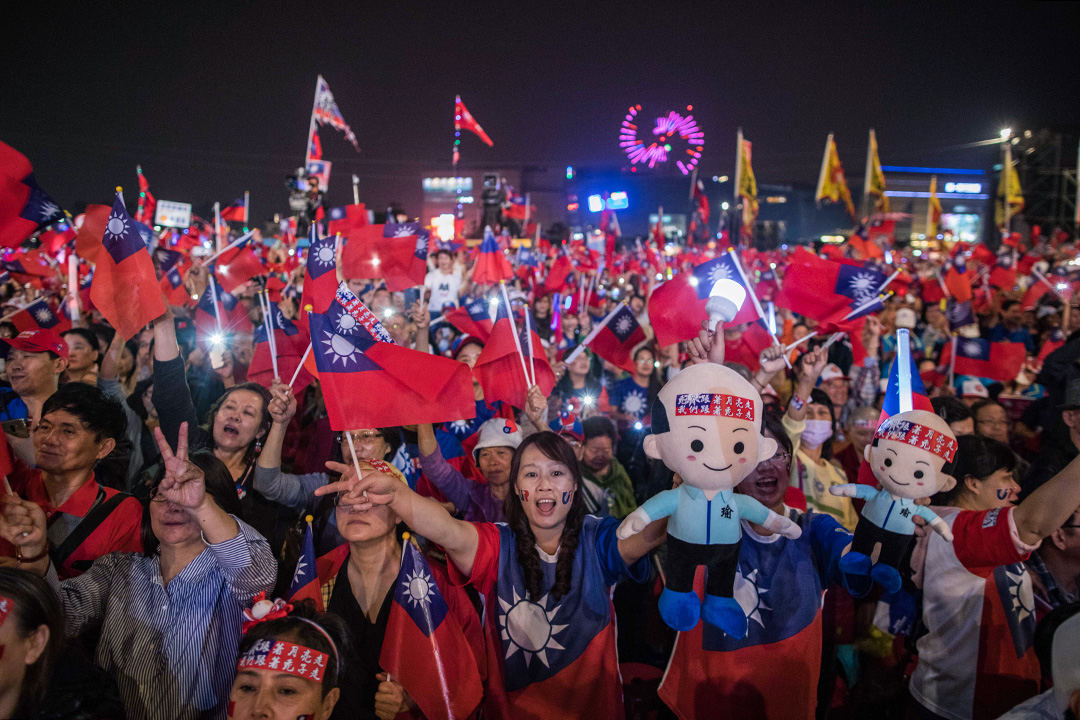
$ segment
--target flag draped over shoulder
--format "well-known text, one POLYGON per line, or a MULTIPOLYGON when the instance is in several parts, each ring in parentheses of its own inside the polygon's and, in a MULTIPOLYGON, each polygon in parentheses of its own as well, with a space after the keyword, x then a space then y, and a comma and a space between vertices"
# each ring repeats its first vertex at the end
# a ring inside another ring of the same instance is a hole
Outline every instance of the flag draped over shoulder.
POLYGON ((483 696, 483 688, 475 657, 461 626, 452 613, 438 586, 427 560, 411 540, 404 543, 399 573, 393 589, 393 598, 378 664, 406 689, 426 718, 451 720, 470 716, 477 708, 483 696))
POLYGON ((340 431, 362 428, 438 422, 475 417, 475 404, 469 367, 463 363, 398 346, 371 312, 342 284, 326 313, 309 312, 312 350, 326 402, 327 412, 333 429, 340 431))
POLYGON ((118 192, 110 215, 106 224, 91 286, 90 297, 96 307, 125 340, 129 340, 153 320, 165 313, 166 308, 150 256, 124 205, 122 195, 118 192))
POLYGON ((30 160, 11 147, 0 141, 0 246, 15 247, 37 230, 65 218, 60 206, 37 185, 30 160))
POLYGON ((830 132, 827 141, 815 197, 817 201, 826 200, 844 203, 850 215, 854 218, 856 213, 833 136, 830 132))

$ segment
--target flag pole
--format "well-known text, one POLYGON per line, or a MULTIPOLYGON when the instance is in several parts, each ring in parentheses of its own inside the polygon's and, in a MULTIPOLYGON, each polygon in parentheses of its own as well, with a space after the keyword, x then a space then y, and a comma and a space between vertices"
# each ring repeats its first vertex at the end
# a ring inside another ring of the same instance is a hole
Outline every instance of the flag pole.
POLYGON ((830 151, 833 141, 834 134, 830 132, 827 138, 826 146, 822 162, 817 186, 815 194, 815 203, 819 202, 826 180, 830 151))
POLYGON ((524 222, 522 228, 524 235, 524 228, 527 227, 530 216, 530 211, 531 207, 530 202, 530 194, 526 192, 525 199, 525 215, 524 222))
POLYGON ((955 370, 955 361, 958 344, 958 338, 954 333, 951 339, 951 353, 949 369, 949 382, 950 388, 953 388, 955 383, 955 378, 954 374, 955 370))
POLYGON ((529 359, 530 385, 531 386, 536 384, 535 375, 535 369, 533 353, 532 331, 531 327, 530 310, 527 304, 525 307, 525 329, 529 359))
POLYGON ((216 280, 212 272, 209 278, 209 282, 216 320, 219 337, 223 335, 223 332, 221 322, 221 309, 218 302, 218 296, 216 290, 216 280))
POLYGON ((290 389, 294 384, 304 364, 312 349, 312 345, 310 342, 296 369, 290 381, 289 385, 290 389))
POLYGON ((353 173, 352 178, 353 192, 354 204, 359 206, 359 194, 358 189, 359 179, 357 175, 353 173))
POLYGON ((244 222, 245 226, 249 225, 249 200, 250 192, 245 190, 244 195, 244 222))
POLYGON ((268 347, 271 357, 274 374, 274 378, 280 380, 278 365, 275 339, 273 333, 273 329, 272 308, 268 296, 265 291, 257 293, 263 313, 263 323, 267 338, 268 347))
MULTIPOLYGON (((509 301, 508 295, 504 281, 500 281, 501 291, 504 303, 505 303, 509 321, 511 325, 515 345, 521 364, 525 381, 528 383, 530 379, 524 356, 524 352, 522 347, 513 316, 512 308, 509 301)), ((497 322, 497 315, 495 319, 497 322)))
POLYGON ((566 365, 571 364, 581 353, 590 342, 592 342, 599 333, 609 322, 616 312, 626 304, 622 302, 613 309, 601 322, 597 324, 589 334, 562 362, 566 365))
POLYGON ((736 220, 739 233, 739 242, 742 243, 742 215, 740 210, 742 167, 742 158, 744 143, 742 127, 737 128, 737 141, 735 171, 733 186, 733 194, 732 207, 734 216, 736 220))
POLYGON ((866 159, 866 166, 864 178, 862 205, 862 214, 864 218, 869 218, 869 198, 871 182, 872 156, 872 152, 875 141, 875 132, 872 127, 869 131, 866 159))
POLYGON ((913 404, 910 371, 911 367, 909 329, 900 327, 896 332, 897 353, 896 358, 898 372, 899 412, 908 412, 913 410, 913 404))
POLYGON ((214 225, 215 247, 219 252, 222 248, 222 241, 220 229, 220 203, 215 201, 214 208, 214 225))
POLYGON ((691 177, 689 197, 688 200, 693 202, 694 194, 694 190, 696 185, 698 169, 697 165, 695 165, 692 172, 691 177))
POLYGON ((1004 185, 1003 204, 1004 232, 1007 237, 1011 233, 1011 217, 1009 200, 1011 185, 1012 154, 1011 149, 1010 138, 1005 138, 1004 143, 1004 158, 1002 174, 1002 184, 1004 185))
POLYGON ((78 268, 78 258, 73 251, 68 257, 68 297, 67 301, 69 310, 69 316, 73 323, 78 323, 81 319, 79 307, 78 268))
POLYGON ((933 230, 933 201, 936 194, 936 175, 932 175, 930 182, 930 195, 928 202, 926 221, 926 240, 930 241, 932 237, 937 235, 933 230))
POLYGON ((219 249, 200 263, 200 267, 205 267, 212 262, 218 257, 229 250, 241 244, 253 235, 253 231, 249 231, 242 236, 225 247, 219 249))

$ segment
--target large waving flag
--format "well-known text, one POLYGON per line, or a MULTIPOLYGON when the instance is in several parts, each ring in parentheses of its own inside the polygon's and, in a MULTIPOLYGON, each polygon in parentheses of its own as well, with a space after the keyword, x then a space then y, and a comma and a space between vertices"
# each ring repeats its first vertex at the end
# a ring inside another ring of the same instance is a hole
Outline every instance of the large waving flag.
POLYGON ((625 302, 613 310, 590 335, 583 344, 588 346, 602 358, 629 372, 635 372, 632 356, 635 348, 647 339, 643 329, 625 302))
POLYGON ((387 223, 363 226, 352 231, 344 247, 342 258, 343 273, 347 279, 384 279, 390 292, 398 291, 424 284, 427 269, 426 262, 430 233, 418 223, 387 223))
POLYGON ((314 601, 318 610, 323 612, 323 600, 317 572, 312 528, 311 524, 313 517, 309 514, 306 518, 306 526, 301 544, 300 551, 290 588, 288 600, 291 602, 306 599, 310 599, 314 601))
POLYGON ((822 259, 800 247, 792 255, 785 271, 782 287, 776 299, 776 306, 784 307, 811 318, 825 320, 854 304, 861 304, 874 298, 879 292, 887 279, 884 274, 858 265, 840 263, 822 259))
POLYGON ((365 203, 331 208, 328 214, 328 233, 332 236, 339 233, 345 238, 349 238, 352 232, 369 225, 365 203))
POLYGON ((214 261, 211 266, 211 272, 215 274, 224 289, 231 293, 251 279, 269 272, 250 245, 254 233, 248 233, 247 237, 236 246, 224 251, 214 261))
POLYGON ((467 130, 477 135, 483 142, 489 146, 493 146, 493 142, 467 109, 459 96, 455 97, 455 135, 459 135, 461 130, 467 130))
POLYGON ((952 365, 955 375, 969 375, 986 378, 1005 383, 1015 379, 1022 368, 1026 358, 1026 348, 1023 343, 1005 342, 993 342, 980 338, 966 338, 956 337, 954 342, 946 345, 942 353, 941 364, 947 366, 952 365))
POLYGON ((58 333, 64 332, 71 327, 70 321, 54 312, 45 299, 40 298, 9 318, 10 322, 21 332, 43 329, 51 329, 58 333))
POLYGON ((843 202, 852 217, 856 217, 856 213, 837 150, 833 134, 829 133, 819 177, 815 198, 817 201, 826 200, 833 202, 843 202))
POLYGON ((37 185, 29 159, 11 147, 0 141, 0 246, 15 247, 39 229, 61 220, 65 217, 59 205, 37 185))
POLYGON ((732 250, 728 250, 719 257, 696 266, 689 272, 682 272, 656 288, 649 301, 648 316, 658 343, 662 347, 696 337, 701 329, 701 322, 707 319, 706 305, 715 282, 724 279, 733 280, 743 286, 748 296, 731 324, 749 323, 759 319, 760 315, 749 296, 755 290, 747 284, 732 250))
POLYGON ((874 199, 873 210, 879 213, 888 213, 890 208, 889 199, 886 193, 886 180, 880 162, 875 132, 872 128, 869 132, 866 178, 864 190, 866 194, 874 199))
MULTIPOLYGON (((348 140, 359 153, 356 136, 344 119, 326 82, 320 74, 318 78, 313 111, 313 118, 320 125, 328 125, 343 132, 348 140)), ((309 137, 309 154, 311 151, 312 142, 309 137)), ((321 154, 321 144, 319 148, 321 154)))
POLYGON ((153 262, 124 205, 121 192, 117 192, 112 211, 106 225, 102 242, 102 251, 97 252, 97 262, 89 296, 96 307, 126 340, 130 340, 148 324, 165 313, 166 308, 153 266, 153 262))
POLYGON ((519 408, 524 408, 530 383, 525 374, 526 367, 530 374, 535 373, 536 382, 546 396, 550 395, 555 383, 554 375, 548 363, 546 354, 535 329, 530 327, 527 334, 521 318, 513 321, 504 299, 499 297, 495 312, 496 316, 492 331, 472 370, 484 391, 485 400, 490 404, 500 400, 519 408), (515 328, 519 334, 515 340, 515 328))
POLYGON ((514 273, 510 263, 499 246, 489 225, 484 231, 484 237, 479 249, 479 253, 472 275, 472 282, 479 284, 495 284, 512 278, 514 273))
POLYGON ((476 659, 460 625, 450 611, 426 559, 412 540, 403 543, 402 558, 378 664, 406 689, 426 718, 450 720, 468 717, 476 710, 483 696, 483 689, 476 659))
POLYGON ((312 349, 332 428, 339 431, 363 428, 439 422, 475 417, 475 404, 469 367, 463 363, 397 346, 373 314, 342 283, 333 302, 325 314, 309 312, 312 349))

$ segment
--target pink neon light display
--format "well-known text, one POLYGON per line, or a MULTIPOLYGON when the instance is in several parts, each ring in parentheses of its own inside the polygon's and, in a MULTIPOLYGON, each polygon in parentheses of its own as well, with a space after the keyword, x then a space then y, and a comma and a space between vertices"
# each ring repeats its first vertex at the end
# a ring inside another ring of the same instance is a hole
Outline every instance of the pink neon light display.
POLYGON ((692 106, 688 105, 685 114, 673 110, 655 119, 651 132, 656 139, 649 143, 638 137, 638 115, 641 111, 641 105, 630 106, 620 128, 620 146, 627 155, 632 165, 638 163, 647 164, 649 168, 654 168, 657 163, 665 163, 674 156, 676 165, 684 175, 688 175, 696 166, 702 154, 705 136, 690 113, 692 106), (687 146, 680 150, 673 149, 671 142, 677 138, 687 146))

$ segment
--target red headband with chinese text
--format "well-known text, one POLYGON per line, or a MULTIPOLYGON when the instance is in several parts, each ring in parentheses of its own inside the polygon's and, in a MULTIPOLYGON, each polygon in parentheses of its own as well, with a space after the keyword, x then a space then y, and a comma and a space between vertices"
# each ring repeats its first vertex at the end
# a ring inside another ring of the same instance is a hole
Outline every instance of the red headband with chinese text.
POLYGON ((875 438, 905 443, 913 447, 931 452, 950 463, 955 456, 957 442, 954 438, 940 431, 910 421, 888 419, 882 422, 875 432, 875 438))
POLYGON ((238 670, 249 669, 268 670, 290 674, 300 678, 321 682, 326 668, 328 655, 305 646, 273 639, 257 640, 251 649, 239 659, 238 670))
POLYGON ((753 422, 755 419, 754 404, 752 400, 738 396, 725 394, 701 393, 699 394, 680 394, 676 396, 676 416, 702 416, 707 415, 737 418, 753 422))

